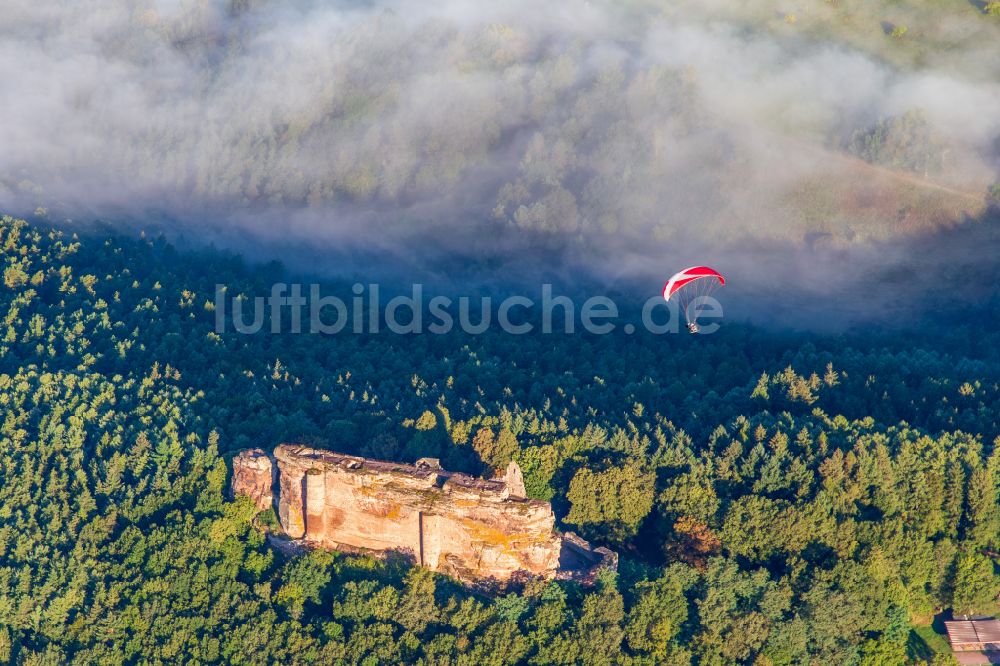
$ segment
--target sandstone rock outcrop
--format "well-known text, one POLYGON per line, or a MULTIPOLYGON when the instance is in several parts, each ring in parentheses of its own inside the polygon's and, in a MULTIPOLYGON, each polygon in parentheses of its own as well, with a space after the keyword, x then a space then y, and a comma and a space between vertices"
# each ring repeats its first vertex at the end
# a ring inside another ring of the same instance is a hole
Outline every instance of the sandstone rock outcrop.
MULTIPOLYGON (((527 499, 519 467, 512 462, 502 479, 485 480, 443 470, 435 459, 422 459, 415 465, 377 461, 294 445, 276 446, 273 457, 277 471, 277 515, 287 536, 322 547, 376 551, 402 551, 424 566, 469 582, 490 579, 506 581, 519 576, 578 578, 585 580, 596 569, 615 565, 602 549, 590 550, 589 545, 575 537, 560 535, 554 531, 555 518, 549 502, 527 499)), ((271 459, 258 449, 242 453, 234 459, 233 492, 252 496, 260 509, 271 506, 273 482, 271 459)))
POLYGON ((556 578, 568 580, 572 579, 585 584, 593 583, 598 572, 605 569, 616 571, 618 564, 618 555, 609 549, 602 547, 592 548, 590 543, 573 533, 569 532, 562 535, 562 546, 560 558, 560 567, 556 578))
POLYGON ((242 495, 250 497, 255 503, 258 509, 265 510, 271 507, 273 503, 273 491, 275 476, 275 469, 269 455, 261 449, 252 449, 241 452, 233 461, 233 473, 231 487, 234 495, 242 495))

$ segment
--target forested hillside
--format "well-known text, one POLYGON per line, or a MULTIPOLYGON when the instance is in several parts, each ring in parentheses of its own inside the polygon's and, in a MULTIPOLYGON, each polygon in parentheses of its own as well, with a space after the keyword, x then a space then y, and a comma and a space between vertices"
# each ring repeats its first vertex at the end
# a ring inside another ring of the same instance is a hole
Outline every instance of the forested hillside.
POLYGON ((519 1, 484 6, 464 0, 445 0, 416 10, 395 0, 320 2, 309 0, 108 1, 14 1, 0 32, 0 94, 11 100, 0 123, 0 195, 5 205, 56 220, 89 216, 176 227, 240 238, 233 228, 282 243, 446 246, 459 251, 499 230, 584 235, 598 244, 666 250, 691 227, 713 241, 797 241, 816 233, 844 246, 935 229, 982 212, 989 187, 997 183, 995 138, 1000 130, 1000 10, 984 0, 791 0, 759 2, 570 0, 550 5, 519 1), (36 80, 47 80, 60 94, 42 94, 36 80))
POLYGON ((4 325, 0 347, 0 660, 21 664, 230 663, 463 663, 867 664, 950 663, 924 639, 935 613, 996 613, 1000 582, 992 558, 999 547, 1000 333, 970 321, 906 333, 890 330, 832 337, 765 331, 729 322, 715 336, 431 334, 247 335, 215 332, 213 286, 226 283, 231 293, 265 294, 273 280, 289 278, 279 265, 253 266, 218 251, 180 252, 162 240, 71 234, 4 218, 0 226, 4 265, 0 301, 4 325), (589 590, 567 583, 534 583, 498 596, 482 595, 406 563, 319 552, 287 560, 267 547, 248 502, 226 500, 227 458, 245 446, 269 447, 289 440, 388 460, 440 457, 445 467, 486 475, 512 459, 521 464, 530 496, 552 500, 561 525, 622 553, 621 568, 589 590))

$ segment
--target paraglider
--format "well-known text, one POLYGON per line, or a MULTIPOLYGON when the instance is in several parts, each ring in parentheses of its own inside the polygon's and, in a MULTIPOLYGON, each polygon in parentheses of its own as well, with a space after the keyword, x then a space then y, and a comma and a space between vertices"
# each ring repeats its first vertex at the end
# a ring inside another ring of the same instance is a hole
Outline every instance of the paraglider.
POLYGON ((689 308, 698 298, 710 296, 718 287, 725 285, 725 279, 718 271, 706 266, 695 266, 681 271, 670 278, 665 285, 662 292, 664 300, 668 302, 674 297, 684 315, 686 324, 690 334, 698 333, 699 329, 696 320, 696 312, 692 313, 689 308))

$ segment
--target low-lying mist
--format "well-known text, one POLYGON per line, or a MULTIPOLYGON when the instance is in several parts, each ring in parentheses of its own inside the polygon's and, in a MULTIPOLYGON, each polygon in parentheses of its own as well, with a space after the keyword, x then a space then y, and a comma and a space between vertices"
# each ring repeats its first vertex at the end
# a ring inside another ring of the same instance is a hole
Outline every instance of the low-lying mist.
MULTIPOLYGON (((993 231, 966 231, 989 225, 987 188, 996 181, 1000 110, 1000 23, 969 5, 942 20, 906 3, 872 4, 867 12, 793 4, 779 12, 764 3, 674 3, 668 10, 652 2, 477 3, 452 0, 427 6, 396 2, 342 3, 254 1, 11 1, 0 30, 0 204, 6 212, 46 218, 56 224, 101 219, 129 228, 155 229, 195 243, 215 242, 320 271, 349 273, 367 269, 431 279, 491 280, 549 276, 571 281, 582 270, 612 286, 641 292, 673 269, 704 261, 734 274, 735 310, 752 316, 754 300, 796 291, 806 303, 843 308, 846 319, 882 318, 888 303, 918 303, 927 268, 956 283, 963 275, 946 269, 953 257, 990 272, 996 247, 993 231), (853 302, 844 294, 875 276, 867 301, 853 302)), ((816 320, 808 314, 787 318, 804 326, 816 320)))

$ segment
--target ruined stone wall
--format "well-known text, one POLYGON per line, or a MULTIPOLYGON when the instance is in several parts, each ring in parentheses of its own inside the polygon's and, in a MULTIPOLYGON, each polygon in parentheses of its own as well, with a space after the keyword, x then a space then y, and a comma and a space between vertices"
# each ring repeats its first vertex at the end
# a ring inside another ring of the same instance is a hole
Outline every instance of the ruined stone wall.
MULTIPOLYGON (((555 577, 569 547, 580 548, 554 532, 555 518, 549 502, 525 499, 520 471, 513 462, 502 479, 484 480, 442 470, 434 461, 421 461, 416 465, 381 462, 293 445, 279 445, 272 456, 277 470, 277 515, 287 536, 325 547, 405 552, 423 566, 467 581, 488 578, 507 580, 516 575, 555 577)), ((259 449, 242 453, 234 461, 233 492, 252 496, 260 509, 271 505, 271 495, 261 489, 273 475, 270 459, 259 449)))

